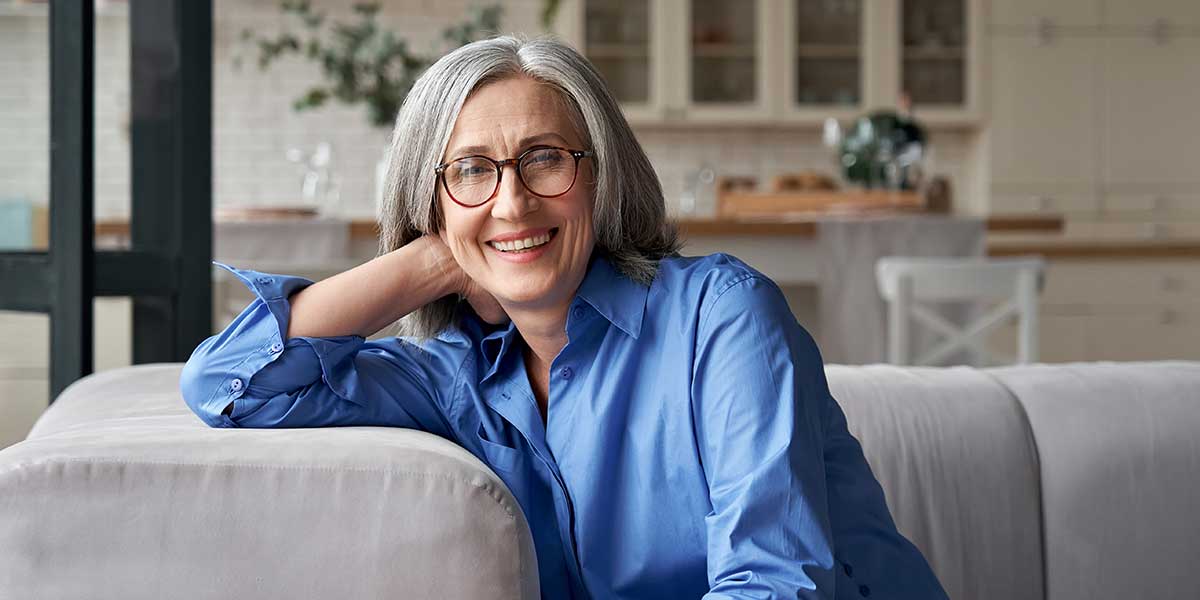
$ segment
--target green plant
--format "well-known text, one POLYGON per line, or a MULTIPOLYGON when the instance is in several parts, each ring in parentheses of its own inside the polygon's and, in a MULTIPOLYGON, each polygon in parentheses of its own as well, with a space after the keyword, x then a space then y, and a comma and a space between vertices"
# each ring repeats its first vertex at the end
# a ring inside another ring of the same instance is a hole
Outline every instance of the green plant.
MULTIPOLYGON (((445 52, 498 31, 502 8, 497 5, 471 8, 467 21, 446 28, 442 35, 445 50, 425 54, 412 51, 407 42, 379 23, 377 19, 380 8, 379 3, 357 3, 352 7, 358 21, 351 23, 333 22, 324 13, 313 10, 309 0, 284 0, 279 4, 284 13, 294 16, 305 31, 299 35, 285 31, 273 37, 263 36, 245 28, 240 35, 243 44, 257 50, 257 65, 264 71, 275 61, 288 55, 298 55, 321 66, 322 82, 310 88, 292 103, 297 112, 320 107, 333 98, 347 104, 365 103, 371 125, 383 128, 390 127, 405 97, 421 73, 445 52)), ((234 57, 235 66, 241 67, 241 55, 234 57)))

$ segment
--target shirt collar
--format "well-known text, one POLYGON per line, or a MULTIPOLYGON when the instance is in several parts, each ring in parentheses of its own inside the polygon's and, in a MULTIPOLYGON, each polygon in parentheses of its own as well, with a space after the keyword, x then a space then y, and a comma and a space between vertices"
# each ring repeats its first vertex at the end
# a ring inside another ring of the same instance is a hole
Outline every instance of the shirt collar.
POLYGON ((617 327, 636 340, 640 334, 649 288, 632 280, 615 270, 607 258, 598 251, 593 254, 586 275, 577 292, 577 298, 586 302, 617 327))
MULTIPOLYGON (((616 271, 609 261, 599 252, 594 252, 584 279, 577 291, 576 297, 591 306, 601 315, 622 331, 635 339, 639 337, 648 295, 649 287, 637 283, 616 271)), ((481 337, 479 347, 484 365, 481 383, 492 377, 498 370, 503 359, 510 351, 518 333, 514 324, 510 321, 507 325, 481 337)), ((473 321, 472 325, 482 334, 482 324, 464 301, 459 307, 464 318, 473 321)))

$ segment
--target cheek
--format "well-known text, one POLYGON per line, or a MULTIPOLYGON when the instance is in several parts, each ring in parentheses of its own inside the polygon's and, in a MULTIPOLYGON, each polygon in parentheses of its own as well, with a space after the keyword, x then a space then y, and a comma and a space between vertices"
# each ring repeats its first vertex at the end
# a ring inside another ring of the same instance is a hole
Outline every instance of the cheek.
POLYGON ((467 263, 480 253, 476 239, 480 226, 478 217, 447 201, 443 201, 442 205, 444 229, 446 233, 446 240, 453 254, 460 264, 467 263))

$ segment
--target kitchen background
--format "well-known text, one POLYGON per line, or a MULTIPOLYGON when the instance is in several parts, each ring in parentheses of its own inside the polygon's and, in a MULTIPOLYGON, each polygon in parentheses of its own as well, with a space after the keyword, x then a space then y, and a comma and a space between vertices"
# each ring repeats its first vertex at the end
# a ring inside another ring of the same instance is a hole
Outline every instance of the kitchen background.
MULTIPOLYGON (((816 257, 831 245, 796 221, 740 226, 718 213, 719 186, 747 178, 766 191, 778 176, 796 174, 849 189, 836 141, 853 135, 856 119, 878 108, 906 113, 904 90, 927 137, 921 167, 928 181, 943 177, 955 222, 982 232, 978 251, 995 256, 1038 254, 1048 261, 1040 304, 1040 361, 1200 359, 1200 172, 1193 163, 1200 132, 1200 4, 1191 0, 737 0, 511 0, 500 3, 500 31, 534 34, 550 30, 585 51, 610 82, 661 178, 671 212, 687 224, 688 254, 722 250, 741 256, 782 283, 798 318, 817 338, 832 363, 850 357, 829 321, 830 299, 849 306, 880 301, 871 288, 842 286, 843 296, 830 296, 830 261, 816 257), (551 4, 558 8, 547 24, 542 15, 551 4)), ((213 163, 217 258, 256 268, 278 267, 319 276, 369 259, 375 248, 368 221, 375 217, 376 171, 390 128, 371 125, 367 108, 331 102, 314 110, 294 111, 291 103, 322 81, 315 63, 284 55, 262 71, 244 29, 266 38, 303 28, 273 0, 214 1, 213 163), (246 219, 264 207, 312 209, 318 218, 283 225, 246 219), (306 244, 296 244, 296 227, 307 227, 306 244)), ((46 5, 40 1, 0 0, 0 251, 45 247, 45 208, 48 201, 49 77, 46 5)), ((129 40, 125 2, 96 1, 96 244, 120 248, 129 211, 129 40)), ((0 448, 21 438, 47 403, 48 318, 44 315, 0 311, 0 448)), ((447 49, 441 33, 493 3, 461 0, 392 0, 383 2, 377 20, 417 54, 432 56, 447 49)), ((96 370, 129 364, 129 301, 121 298, 96 299, 96 370)), ((217 274, 215 327, 221 328, 249 297, 217 274)), ((350 0, 321 0, 311 7, 342 23, 359 21, 350 0)), ((992 335, 994 346, 1012 348, 1017 327, 1009 324, 992 335)), ((907 224, 884 235, 913 235, 907 224)))

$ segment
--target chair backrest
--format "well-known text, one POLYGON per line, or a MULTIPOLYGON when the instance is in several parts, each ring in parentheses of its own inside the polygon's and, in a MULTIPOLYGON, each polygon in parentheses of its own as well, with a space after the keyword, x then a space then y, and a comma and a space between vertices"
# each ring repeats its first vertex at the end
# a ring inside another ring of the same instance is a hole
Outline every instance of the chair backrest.
POLYGON ((1023 257, 996 259, 980 258, 939 258, 894 256, 881 258, 875 267, 880 295, 888 302, 888 361, 895 364, 936 364, 964 347, 974 351, 976 366, 1000 364, 1004 362, 1027 363, 1037 361, 1037 296, 1043 285, 1044 261, 1038 257, 1023 257), (1002 306, 963 327, 954 326, 919 302, 1002 301, 1002 306), (1019 317, 1018 354, 1014 360, 994 361, 983 343, 984 334, 1014 315, 1019 317), (914 319, 948 339, 944 343, 914 361, 910 361, 911 339, 910 319, 914 319))

